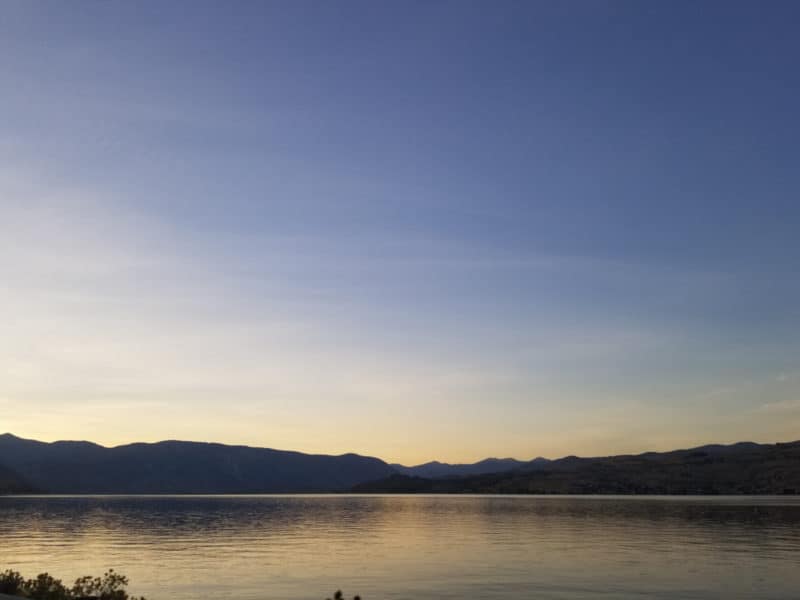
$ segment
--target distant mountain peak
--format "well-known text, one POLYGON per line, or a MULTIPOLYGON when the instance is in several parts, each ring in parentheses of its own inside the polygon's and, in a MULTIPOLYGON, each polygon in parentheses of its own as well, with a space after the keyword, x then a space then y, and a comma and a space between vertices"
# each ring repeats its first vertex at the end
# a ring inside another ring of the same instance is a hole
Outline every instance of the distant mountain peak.
POLYGON ((390 465, 400 474, 416 477, 454 477, 470 475, 477 475, 496 472, 504 472, 523 467, 529 463, 512 458, 501 458, 489 457, 473 463, 444 463, 436 460, 413 466, 407 466, 399 464, 390 465))

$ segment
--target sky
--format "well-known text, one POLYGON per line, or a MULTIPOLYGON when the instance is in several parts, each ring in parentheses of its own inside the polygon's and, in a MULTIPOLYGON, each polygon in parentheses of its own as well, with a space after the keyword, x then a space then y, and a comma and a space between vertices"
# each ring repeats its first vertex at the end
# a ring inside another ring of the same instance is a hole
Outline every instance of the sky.
POLYGON ((88 439, 107 445, 167 439, 202 440, 336 454, 352 451, 410 464, 433 459, 465 463, 489 456, 603 455, 744 440, 771 442, 800 438, 800 131, 799 6, 796 2, 676 1, 377 2, 27 1, 0 2, 0 430, 35 439, 88 439))

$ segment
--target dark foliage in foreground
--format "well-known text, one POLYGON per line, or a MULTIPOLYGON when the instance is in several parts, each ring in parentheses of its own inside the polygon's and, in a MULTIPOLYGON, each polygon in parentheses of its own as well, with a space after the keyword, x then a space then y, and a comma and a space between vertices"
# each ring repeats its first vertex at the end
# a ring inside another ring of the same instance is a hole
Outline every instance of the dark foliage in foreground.
MULTIPOLYGON (((333 596, 333 600, 345 600, 343 594, 341 590, 337 590, 333 596)), ((355 595, 352 600, 361 600, 360 596, 359 595, 355 595)), ((327 598, 326 600, 331 600, 331 598, 327 598)))
MULTIPOLYGON (((56 579, 47 573, 43 573, 32 579, 26 579, 18 572, 9 569, 0 574, 0 594, 5 594, 33 600, 145 600, 145 598, 129 596, 125 589, 128 584, 128 578, 110 569, 101 577, 84 576, 77 579, 71 588, 66 587, 61 580, 56 579)), ((345 600, 342 592, 338 589, 333 596, 333 600, 345 600)), ((361 600, 360 595, 355 595, 352 600, 361 600)))
POLYGON ((84 576, 76 580, 72 587, 65 586, 62 581, 53 577, 47 573, 43 573, 32 579, 25 579, 20 573, 10 570, 0 573, 0 593, 17 596, 34 600, 144 600, 146 599, 129 596, 125 589, 128 584, 128 578, 110 569, 101 577, 84 576))

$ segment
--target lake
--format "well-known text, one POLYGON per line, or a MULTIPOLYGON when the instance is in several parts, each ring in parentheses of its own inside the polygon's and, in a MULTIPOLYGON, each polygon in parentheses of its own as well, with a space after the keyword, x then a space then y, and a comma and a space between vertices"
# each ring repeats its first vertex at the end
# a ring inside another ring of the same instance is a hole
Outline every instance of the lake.
POLYGON ((13 567, 29 577, 43 570, 69 581, 82 574, 99 574, 111 566, 131 578, 130 592, 155 600, 187 600, 218 595, 233 600, 282 599, 321 600, 340 587, 349 596, 358 592, 365 600, 439 598, 520 599, 721 598, 797 599, 800 595, 800 497, 642 497, 338 496, 0 497, 0 570, 13 567))

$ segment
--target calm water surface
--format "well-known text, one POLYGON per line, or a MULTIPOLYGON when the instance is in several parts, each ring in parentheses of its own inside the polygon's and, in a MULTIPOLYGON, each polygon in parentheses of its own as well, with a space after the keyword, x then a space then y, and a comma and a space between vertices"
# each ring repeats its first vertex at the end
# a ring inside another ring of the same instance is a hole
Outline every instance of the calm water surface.
POLYGON ((386 496, 315 496, 183 497, 0 497, 0 569, 13 568, 30 575, 46 570, 66 580, 112 567, 131 577, 131 591, 154 600, 189 600, 220 594, 232 600, 285 599, 321 600, 340 586, 349 594, 360 593, 366 600, 440 598, 522 599, 643 598, 800 598, 800 498, 697 498, 386 496))

